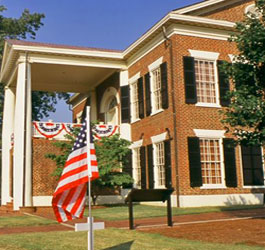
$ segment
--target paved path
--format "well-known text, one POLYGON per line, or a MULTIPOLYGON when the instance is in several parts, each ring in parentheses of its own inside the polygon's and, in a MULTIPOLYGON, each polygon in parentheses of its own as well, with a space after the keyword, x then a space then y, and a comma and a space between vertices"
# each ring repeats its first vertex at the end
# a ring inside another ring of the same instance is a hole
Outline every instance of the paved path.
MULTIPOLYGON (((244 210, 240 210, 220 212, 200 214, 188 215, 173 216, 174 227, 176 226, 193 224, 212 223, 212 222, 221 223, 225 221, 245 220, 255 218, 265 218, 265 207, 260 209, 244 210)), ((29 232, 35 232, 58 231, 70 231, 74 230, 74 223, 86 222, 86 218, 78 220, 72 221, 66 223, 55 225, 49 225, 29 227, 1 228, 0 230, 0 234, 22 233, 29 232)), ((161 227, 167 227, 167 217, 154 218, 136 219, 134 222, 135 228, 140 230, 145 229, 149 229, 161 227)), ((111 227, 126 229, 129 229, 129 224, 128 220, 123 220, 119 221, 105 221, 106 228, 111 227)), ((55 219, 53 213, 37 213, 32 216, 38 216, 50 219, 55 219)), ((95 221, 101 221, 100 219, 95 221)), ((15 214, 16 216, 19 214, 15 214)))

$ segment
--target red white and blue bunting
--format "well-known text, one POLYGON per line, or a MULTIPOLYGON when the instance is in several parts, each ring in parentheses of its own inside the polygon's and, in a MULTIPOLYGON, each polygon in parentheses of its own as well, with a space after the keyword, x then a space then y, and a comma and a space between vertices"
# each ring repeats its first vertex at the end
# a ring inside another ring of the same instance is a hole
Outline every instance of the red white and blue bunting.
POLYGON ((47 138, 52 138, 58 135, 62 132, 64 128, 64 124, 62 123, 44 122, 33 122, 34 126, 38 132, 42 135, 47 138))
MULTIPOLYGON (((74 127, 79 127, 82 125, 80 124, 63 123, 43 122, 33 122, 33 124, 37 132, 44 137, 50 139, 55 137, 61 134, 65 134, 65 132, 68 134, 72 135, 74 127)), ((95 138, 96 139, 100 139, 103 137, 109 137, 115 134, 119 126, 113 125, 99 124, 101 125, 95 125, 92 129, 93 134, 95 138)))
POLYGON ((75 124, 67 123, 62 124, 64 125, 64 128, 66 132, 70 135, 74 134, 73 133, 74 128, 83 126, 80 124, 75 124))
POLYGON ((103 124, 105 125, 95 125, 92 130, 94 135, 97 139, 101 139, 103 137, 109 137, 113 135, 113 133, 114 135, 116 131, 118 127, 118 126, 113 125, 109 125, 103 124))

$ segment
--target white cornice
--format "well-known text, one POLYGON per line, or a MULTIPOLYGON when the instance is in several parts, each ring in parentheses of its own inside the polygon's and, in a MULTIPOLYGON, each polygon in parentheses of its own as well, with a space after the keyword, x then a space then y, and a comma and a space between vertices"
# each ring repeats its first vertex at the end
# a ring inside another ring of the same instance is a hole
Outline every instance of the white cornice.
POLYGON ((231 30, 235 27, 235 23, 233 22, 226 21, 222 20, 217 20, 208 18, 193 16, 176 14, 171 12, 167 16, 162 19, 140 38, 131 45, 123 52, 123 56, 126 58, 134 49, 146 40, 150 38, 154 33, 161 29, 161 33, 162 31, 162 27, 167 24, 169 25, 172 23, 184 24, 188 24, 191 25, 196 24, 196 26, 200 26, 213 27, 220 30, 231 30))
POLYGON ((182 8, 173 12, 177 13, 175 14, 183 14, 197 10, 203 8, 208 7, 212 5, 226 1, 227 0, 208 0, 210 1, 206 1, 199 3, 186 7, 182 8))
POLYGON ((61 48, 56 48, 39 46, 35 46, 17 45, 12 45, 13 50, 20 51, 25 51, 37 53, 52 54, 60 54, 72 56, 92 57, 97 57, 113 59, 121 60, 123 59, 122 54, 121 52, 112 52, 104 51, 84 50, 73 49, 61 48))
POLYGON ((228 31, 232 31, 236 23, 221 20, 217 20, 201 17, 176 14, 172 12, 163 18, 123 52, 101 51, 75 49, 67 48, 58 48, 33 45, 25 45, 11 44, 11 49, 5 56, 5 60, 3 64, 0 79, 2 81, 6 81, 10 72, 10 68, 17 59, 17 55, 20 53, 28 52, 30 62, 43 63, 55 63, 60 64, 81 66, 102 67, 120 69, 126 70, 131 63, 139 59, 146 50, 145 47, 151 47, 150 45, 155 39, 158 43, 163 41, 162 28, 163 26, 167 28, 174 26, 171 30, 172 32, 168 35, 176 34, 191 35, 201 37, 207 37, 213 39, 227 39, 228 35, 228 31))

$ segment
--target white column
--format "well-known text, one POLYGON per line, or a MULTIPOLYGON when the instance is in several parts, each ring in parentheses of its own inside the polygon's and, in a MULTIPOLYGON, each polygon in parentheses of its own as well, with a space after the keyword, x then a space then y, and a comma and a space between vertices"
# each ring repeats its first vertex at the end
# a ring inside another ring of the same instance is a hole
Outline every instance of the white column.
POLYGON ((25 120, 26 112, 25 108, 26 80, 26 64, 26 62, 19 63, 18 68, 17 82, 16 95, 15 116, 14 139, 14 181, 13 192, 14 210, 19 210, 19 207, 23 206, 23 196, 24 188, 23 184, 24 176, 24 172, 25 158, 24 160, 25 152, 25 120))
POLYGON ((97 119, 97 106, 96 95, 96 91, 94 90, 93 89, 90 93, 90 98, 91 114, 91 121, 96 121, 97 119))
POLYGON ((25 161, 25 202, 24 206, 29 207, 33 205, 32 190, 32 106, 31 75, 31 66, 28 62, 27 66, 26 83, 26 137, 25 139, 26 141, 25 156, 26 156, 25 161))
POLYGON ((14 130, 14 116, 15 100, 15 96, 14 92, 11 88, 5 87, 5 91, 4 106, 3 114, 2 135, 2 166, 1 195, 2 199, 1 204, 5 206, 6 203, 11 201, 10 192, 10 178, 12 178, 12 176, 10 176, 10 171, 11 159, 10 155, 11 143, 11 136, 14 130))

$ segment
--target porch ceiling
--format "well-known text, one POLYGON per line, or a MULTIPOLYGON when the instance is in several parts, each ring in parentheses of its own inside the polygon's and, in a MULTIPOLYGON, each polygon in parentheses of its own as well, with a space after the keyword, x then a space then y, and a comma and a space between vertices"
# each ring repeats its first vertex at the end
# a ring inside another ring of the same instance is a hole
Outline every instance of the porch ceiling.
POLYGON ((32 90, 45 91, 73 92, 85 93, 95 87, 108 76, 115 72, 115 69, 107 68, 103 68, 80 66, 61 65, 51 64, 45 64, 35 63, 31 65, 32 90))
POLYGON ((94 88, 102 82, 102 81, 115 72, 126 69, 127 67, 120 52, 71 47, 64 46, 58 47, 50 45, 17 41, 12 41, 5 44, 5 53, 0 77, 0 81, 6 85, 12 87, 16 87, 18 74, 18 67, 19 63, 28 62, 31 68, 31 73, 32 91, 48 91, 67 92, 86 93, 94 88))

